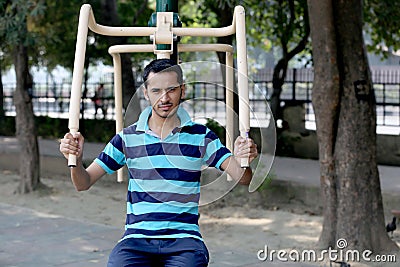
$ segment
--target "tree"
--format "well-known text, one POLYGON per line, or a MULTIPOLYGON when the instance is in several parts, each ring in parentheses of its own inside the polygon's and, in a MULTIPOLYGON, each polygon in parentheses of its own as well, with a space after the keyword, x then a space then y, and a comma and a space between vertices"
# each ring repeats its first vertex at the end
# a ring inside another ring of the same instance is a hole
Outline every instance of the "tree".
POLYGON ((21 163, 19 168, 20 178, 20 183, 17 189, 17 193, 27 193, 36 189, 40 184, 40 173, 39 150, 33 112, 33 107, 31 97, 28 92, 33 86, 32 78, 29 72, 28 51, 28 46, 35 41, 28 30, 28 20, 32 20, 41 14, 43 10, 41 4, 33 1, 24 1, 16 0, 14 1, 1 1, 0 6, 1 10, 0 35, 7 45, 12 48, 13 56, 13 62, 15 69, 17 81, 16 89, 14 93, 14 102, 16 109, 16 133, 21 149, 20 153, 21 163))
MULTIPOLYGON (((47 10, 40 22, 40 30, 43 36, 47 37, 42 39, 40 49, 42 64, 51 70, 58 65, 60 65, 72 71, 73 67, 79 11, 83 3, 82 1, 61 1, 57 2, 49 0, 46 1, 47 10), (52 32, 45 36, 44 32, 52 32)), ((89 1, 95 16, 96 22, 103 25, 110 26, 146 26, 152 12, 148 5, 148 1, 133 0, 129 1, 101 0, 89 1)), ((149 37, 117 37, 103 36, 89 32, 88 44, 86 48, 86 66, 96 63, 100 61, 107 65, 112 64, 112 59, 108 52, 108 47, 116 44, 139 43, 149 43, 149 37)), ((132 70, 133 65, 132 60, 139 62, 146 58, 148 59, 150 55, 137 54, 121 54, 123 78, 124 102, 124 108, 128 103, 130 98, 135 91, 132 70)))
POLYGON ((370 43, 367 45, 368 49, 379 54, 381 54, 385 57, 389 54, 383 52, 394 52, 400 50, 400 13, 397 11, 400 10, 400 1, 380 0, 364 0, 364 21, 366 25, 365 29, 371 39, 370 43))
MULTIPOLYGON (((122 1, 110 0, 100 0, 100 8, 97 12, 96 16, 100 24, 112 26, 131 26, 135 27, 142 26, 146 26, 151 15, 152 11, 148 5, 148 0, 144 1, 140 0, 122 1)), ((132 104, 129 113, 125 113, 125 121, 135 121, 138 119, 140 112, 140 101, 138 97, 133 97, 136 92, 136 77, 134 76, 133 69, 134 61, 137 63, 135 67, 137 70, 141 70, 141 63, 144 59, 148 59, 155 56, 154 54, 148 55, 141 53, 127 54, 122 52, 121 56, 122 87, 123 101, 123 106, 126 110, 132 100, 132 104)), ((107 48, 114 45, 134 43, 135 44, 142 43, 149 44, 149 37, 115 37, 109 36, 104 38, 106 42, 107 48)), ((107 50, 103 50, 110 60, 111 58, 108 54, 107 50)))
MULTIPOLYGON (((132 96, 135 92, 134 84, 135 86, 132 70, 132 62, 129 54, 121 54, 122 77, 123 89, 123 97, 124 101, 123 106, 127 107, 132 96)), ((113 26, 121 26, 120 20, 117 9, 117 4, 115 0, 106 0, 102 2, 102 7, 101 20, 99 21, 107 22, 108 25, 113 26)), ((109 45, 126 44, 128 37, 107 37, 107 41, 109 45)))
MULTIPOLYGON (((231 25, 233 19, 234 5, 236 1, 205 1, 204 7, 215 14, 217 19, 217 25, 211 27, 225 27, 231 25)), ((233 35, 217 37, 217 43, 232 45, 233 39, 233 35)), ((221 64, 226 64, 226 53, 222 52, 217 52, 218 59, 221 64)))
MULTIPOLYGON (((62 66, 72 71, 74 59, 79 10, 83 3, 82 1, 56 1, 46 0, 47 9, 38 26, 38 30, 41 37, 38 52, 35 56, 38 58, 37 63, 46 66, 49 72, 58 65, 62 66)), ((89 1, 98 24, 110 26, 146 26, 152 12, 148 5, 148 1, 133 0, 129 1, 101 0, 89 1)), ((86 48, 85 59, 85 68, 83 96, 87 91, 86 83, 90 76, 89 68, 95 63, 102 62, 107 65, 112 65, 112 57, 108 54, 108 49, 111 45, 134 43, 149 43, 149 37, 117 37, 103 36, 89 32, 88 43, 86 48)), ((126 108, 136 90, 135 85, 135 78, 133 74, 133 67, 140 70, 141 62, 144 58, 149 58, 150 55, 136 54, 121 54, 122 70, 123 106, 126 108)), ((140 113, 140 105, 133 105, 139 109, 136 113, 140 113)))
POLYGON ((362 0, 335 1, 327 0, 308 0, 314 65, 313 105, 316 118, 321 174, 321 190, 324 201, 323 222, 323 229, 319 239, 319 245, 323 248, 334 247, 338 238, 345 238, 348 245, 346 249, 370 250, 376 253, 397 250, 395 243, 390 240, 385 230, 385 226, 379 176, 376 159, 376 129, 375 98, 364 44, 363 33, 362 0))
POLYGON ((282 91, 282 87, 285 82, 289 61, 302 52, 306 50, 310 33, 307 4, 307 0, 291 0, 287 1, 280 0, 276 1, 246 1, 250 8, 250 15, 248 19, 251 24, 249 33, 257 43, 264 43, 267 39, 275 46, 279 46, 281 53, 281 57, 277 62, 274 68, 272 81, 273 91, 270 100, 270 105, 275 121, 282 118, 282 114, 280 104, 280 96, 282 91))
MULTIPOLYGON (((186 27, 215 27, 215 28, 228 26, 232 23, 234 7, 238 4, 239 1, 233 0, 218 0, 214 1, 210 0, 203 0, 201 1, 186 1, 184 4, 182 0, 179 12, 180 17, 185 28, 186 27)), ((182 43, 188 42, 189 43, 218 43, 232 45, 233 40, 233 36, 224 36, 220 37, 204 37, 198 38, 192 37, 183 39, 182 43)), ((189 54, 179 55, 184 61, 199 60, 199 58, 196 58, 193 53, 189 54)), ((222 64, 225 64, 225 52, 217 52, 218 61, 222 64)), ((209 53, 201 53, 201 59, 209 58, 209 53)))
MULTIPOLYGON (((256 1, 252 0, 240 1, 229 0, 221 1, 205 1, 200 2, 196 2, 197 10, 193 16, 198 18, 204 24, 208 22, 211 27, 220 27, 230 25, 232 21, 232 16, 235 5, 242 4, 246 9, 247 32, 250 45, 261 47, 266 50, 271 48, 263 45, 266 41, 279 48, 281 52, 281 57, 277 62, 274 68, 273 77, 273 89, 270 104, 275 120, 282 118, 280 103, 280 97, 285 79, 290 60, 296 56, 308 50, 307 46, 310 32, 308 20, 307 0, 295 0, 285 1, 281 0, 271 1, 256 1)), ((216 41, 220 43, 232 44, 232 36, 220 38, 216 41)), ((218 53, 220 63, 224 64, 224 53, 218 53)), ((194 19, 183 18, 183 21, 187 20, 190 22, 194 19)))

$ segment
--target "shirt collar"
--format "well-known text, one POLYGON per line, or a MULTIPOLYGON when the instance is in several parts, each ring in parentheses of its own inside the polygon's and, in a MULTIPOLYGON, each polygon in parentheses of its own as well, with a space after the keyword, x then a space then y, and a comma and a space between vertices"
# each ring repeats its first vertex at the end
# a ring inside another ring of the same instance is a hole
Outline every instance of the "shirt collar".
MULTIPOLYGON (((149 129, 148 122, 148 120, 152 113, 152 108, 153 107, 149 106, 143 110, 138 119, 137 124, 136 130, 138 131, 142 131, 144 132, 149 129)), ((179 118, 181 123, 179 128, 183 128, 185 126, 192 125, 193 123, 190 117, 190 116, 186 110, 180 106, 178 108, 177 114, 179 118)))

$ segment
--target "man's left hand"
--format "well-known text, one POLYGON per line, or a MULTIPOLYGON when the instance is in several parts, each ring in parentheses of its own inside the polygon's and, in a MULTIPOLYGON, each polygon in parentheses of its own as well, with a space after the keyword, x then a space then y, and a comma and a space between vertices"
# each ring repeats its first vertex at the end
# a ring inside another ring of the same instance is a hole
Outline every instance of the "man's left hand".
POLYGON ((234 156, 236 160, 240 163, 240 159, 243 158, 248 158, 250 163, 258 156, 257 147, 257 146, 252 139, 239 136, 235 141, 234 146, 234 156))

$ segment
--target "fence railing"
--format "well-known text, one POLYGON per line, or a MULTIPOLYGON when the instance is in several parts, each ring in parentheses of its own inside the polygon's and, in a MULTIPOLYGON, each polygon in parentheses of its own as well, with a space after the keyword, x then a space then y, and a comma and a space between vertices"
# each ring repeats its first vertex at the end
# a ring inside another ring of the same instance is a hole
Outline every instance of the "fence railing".
MULTIPOLYGON (((377 125, 382 128, 395 128, 398 133, 400 126, 400 69, 392 70, 372 69, 373 84, 377 103, 377 125)), ((217 83, 196 82, 187 85, 186 97, 191 104, 192 115, 197 118, 214 118, 224 126, 225 95, 223 86, 217 83)), ((35 84, 30 93, 33 103, 35 116, 47 116, 57 118, 68 118, 68 113, 71 83, 65 81, 60 83, 35 84)), ((286 80, 282 90, 281 97, 282 102, 295 101, 305 104, 306 112, 306 125, 310 128, 315 128, 315 119, 311 101, 313 74, 312 69, 289 69, 286 76, 286 80)), ((81 109, 83 117, 89 119, 114 119, 114 100, 112 76, 107 76, 100 81, 104 84, 104 92, 101 98, 103 107, 95 111, 95 103, 92 99, 99 84, 94 82, 87 82, 83 95, 81 109)), ((266 101, 269 101, 272 90, 272 70, 262 70, 254 76, 254 80, 250 82, 250 101, 253 126, 263 125, 263 121, 268 119, 266 101)), ((4 83, 4 109, 7 116, 15 116, 15 108, 13 104, 13 94, 16 84, 4 83)), ((142 105, 145 101, 142 97, 142 105)))

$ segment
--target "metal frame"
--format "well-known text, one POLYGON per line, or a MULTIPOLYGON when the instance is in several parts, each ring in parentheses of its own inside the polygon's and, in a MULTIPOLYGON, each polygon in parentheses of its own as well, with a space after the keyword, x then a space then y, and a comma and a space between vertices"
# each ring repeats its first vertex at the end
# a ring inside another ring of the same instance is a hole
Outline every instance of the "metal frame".
MULTIPOLYGON (((150 36, 154 44, 142 45, 117 45, 109 47, 109 53, 113 56, 114 72, 114 80, 116 119, 116 133, 120 132, 123 128, 122 109, 122 81, 120 53, 149 52, 154 52, 158 58, 169 58, 173 50, 157 50, 157 44, 173 44, 174 38, 185 36, 220 37, 236 34, 237 49, 238 83, 239 107, 239 127, 240 135, 247 138, 250 127, 250 111, 247 72, 247 54, 245 24, 245 9, 241 6, 235 6, 232 24, 226 27, 218 28, 173 28, 173 12, 157 12, 157 27, 113 27, 100 25, 96 23, 91 6, 87 3, 81 6, 79 21, 71 92, 69 114, 69 129, 71 133, 76 133, 79 128, 81 93, 87 38, 89 29, 95 33, 108 36, 150 36)), ((232 136, 234 131, 233 126, 233 89, 234 85, 233 52, 232 46, 224 44, 178 44, 178 52, 190 52, 213 51, 226 53, 226 91, 227 97, 226 114, 227 118, 226 133, 227 147, 232 150, 233 146, 232 136)), ((70 154, 67 166, 76 167, 76 156, 70 154)), ((248 159, 242 159, 241 167, 249 167, 248 159)), ((122 172, 118 171, 118 181, 123 181, 122 172)))

